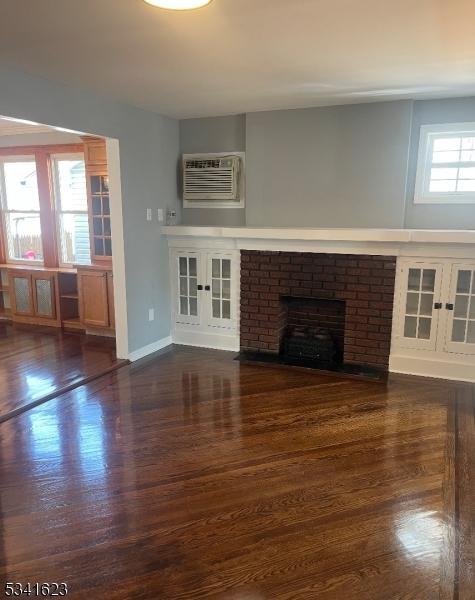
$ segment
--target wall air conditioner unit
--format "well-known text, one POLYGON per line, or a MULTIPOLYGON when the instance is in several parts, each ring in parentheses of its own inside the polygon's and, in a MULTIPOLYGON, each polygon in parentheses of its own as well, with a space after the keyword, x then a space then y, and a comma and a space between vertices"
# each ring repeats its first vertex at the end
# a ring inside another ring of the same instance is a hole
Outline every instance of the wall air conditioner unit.
POLYGON ((185 208, 238 208, 244 206, 244 153, 229 152, 231 153, 205 154, 183 154, 183 199, 185 208))

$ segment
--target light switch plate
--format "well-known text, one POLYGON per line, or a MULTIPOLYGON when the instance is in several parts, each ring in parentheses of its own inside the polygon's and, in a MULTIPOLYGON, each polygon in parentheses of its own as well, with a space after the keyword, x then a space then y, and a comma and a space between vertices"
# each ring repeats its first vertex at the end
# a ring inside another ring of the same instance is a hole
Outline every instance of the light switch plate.
POLYGON ((151 208, 147 208, 146 213, 146 217, 147 221, 152 221, 152 210, 151 208))
POLYGON ((149 321, 154 321, 155 317, 155 313, 154 308, 149 308, 149 321))
POLYGON ((157 215, 159 223, 164 221, 164 214, 163 209, 157 209, 157 215))

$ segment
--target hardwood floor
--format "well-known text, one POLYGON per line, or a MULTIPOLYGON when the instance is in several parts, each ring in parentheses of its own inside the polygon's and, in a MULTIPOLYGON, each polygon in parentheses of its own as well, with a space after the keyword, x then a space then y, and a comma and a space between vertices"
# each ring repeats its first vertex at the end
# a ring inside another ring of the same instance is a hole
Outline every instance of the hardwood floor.
POLYGON ((388 385, 306 372, 238 363, 230 353, 177 347, 159 357, 130 365, 1 424, 0 462, 2 538, 0 580, 19 582, 68 582, 70 598, 121 600, 215 599, 422 600, 441 599, 474 600, 474 554, 475 386, 391 375, 388 385))
POLYGON ((67 333, 53 328, 12 325, 1 321, 0 326, 0 423, 29 408, 93 378, 125 364, 125 361, 117 361, 115 351, 115 340, 82 335, 77 333, 67 333))

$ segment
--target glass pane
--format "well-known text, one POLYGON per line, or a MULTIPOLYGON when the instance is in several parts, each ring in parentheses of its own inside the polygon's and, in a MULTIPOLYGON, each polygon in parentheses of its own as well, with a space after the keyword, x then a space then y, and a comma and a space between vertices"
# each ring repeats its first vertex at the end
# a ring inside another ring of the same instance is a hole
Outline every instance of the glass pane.
POLYGON ((431 180, 444 180, 457 179, 458 171, 457 167, 446 168, 443 167, 431 168, 431 180))
POLYGON ((39 211, 39 199, 37 183, 36 164, 34 160, 30 161, 18 162, 4 162, 4 169, 5 179, 6 205, 7 209, 18 211, 39 211))
POLYGON ((107 236, 111 236, 111 229, 110 218, 106 217, 103 220, 103 227, 104 235, 107 236))
POLYGON ((215 298, 219 298, 221 295, 221 289, 220 283, 221 283, 219 279, 213 279, 212 282, 212 296, 215 298))
POLYGON ((23 277, 14 277, 13 282, 14 285, 15 301, 17 311, 23 313, 31 311, 30 296, 29 289, 30 291, 29 283, 28 279, 23 277))
POLYGON ((433 305, 433 294, 422 294, 421 296, 420 309, 419 314, 431 316, 432 315, 433 305))
POLYGON ((475 167, 460 167, 459 170, 459 175, 458 175, 460 179, 475 179, 475 167))
POLYGON ((222 262, 222 277, 225 278, 229 279, 231 276, 231 263, 230 259, 223 259, 222 262))
POLYGON ((88 214, 63 214, 60 218, 60 244, 61 262, 68 264, 90 264, 90 248, 88 214))
POLYGON ((179 257, 179 274, 182 275, 187 275, 187 261, 186 257, 179 257))
POLYGON ((418 338, 423 339, 430 339, 431 325, 431 319, 429 318, 420 318, 419 321, 418 338))
POLYGON ((101 198, 96 196, 95 195, 92 199, 92 211, 93 215, 101 215, 102 213, 102 209, 101 198))
POLYGON ((188 281, 187 277, 180 277, 180 295, 183 296, 187 296, 188 294, 188 281))
POLYGON ((472 295, 471 298, 469 314, 469 318, 471 319, 475 319, 475 295, 472 295))
POLYGON ((406 309, 406 314, 411 314, 415 315, 418 313, 419 301, 419 293, 414 293, 408 292, 407 296, 406 309))
POLYGON ((465 342, 466 320, 458 320, 454 319, 453 323, 452 336, 452 341, 457 342, 465 342))
POLYGON ((94 175, 95 176, 91 176, 90 180, 91 188, 91 193, 94 194, 100 194, 101 190, 101 180, 100 176, 94 175))
POLYGON ((462 149, 475 149, 475 137, 465 137, 463 138, 462 139, 462 149))
POLYGON ((230 319, 231 318, 230 311, 230 301, 224 300, 222 303, 222 318, 226 319, 230 319))
POLYGON ((213 300, 212 303, 212 310, 213 318, 221 318, 221 304, 220 300, 213 300))
POLYGON ((94 247, 95 255, 100 256, 104 256, 104 246, 103 239, 101 238, 94 238, 94 247))
POLYGON ((190 276, 192 276, 196 277, 197 275, 197 259, 194 257, 190 257, 189 260, 189 272, 190 276))
POLYGON ((188 298, 186 297, 180 297, 180 314, 183 315, 187 315, 188 313, 188 298))
POLYGON ((107 176, 101 176, 101 191, 104 193, 108 193, 109 191, 109 177, 107 176))
POLYGON ((58 181, 58 188, 59 197, 57 201, 59 208, 64 211, 87 211, 87 193, 86 186, 85 165, 83 160, 70 160, 56 159, 55 163, 58 181))
POLYGON ((467 270, 461 270, 458 272, 457 289, 457 293, 470 293, 471 277, 471 271, 467 270))
POLYGON ((230 299, 230 280, 223 280, 222 283, 222 297, 225 299, 230 299))
POLYGON ((440 192, 444 193, 444 192, 448 193, 456 191, 457 184, 457 180, 430 180, 429 191, 432 192, 440 192))
POLYGON ((471 321, 468 323, 467 336, 467 343, 475 343, 475 321, 471 321))
POLYGON ((408 316, 405 318, 404 337, 411 338, 416 338, 417 330, 417 318, 415 317, 408 316))
POLYGON ((215 278, 220 278, 221 276, 221 260, 219 259, 212 259, 212 277, 215 278))
POLYGON ((435 151, 433 154, 433 163, 438 163, 457 162, 459 161, 460 153, 459 151, 435 151))
POLYGON ((102 199, 102 211, 104 215, 110 215, 110 209, 109 196, 104 196, 102 199))
POLYGON ((435 152, 436 151, 459 150, 461 143, 461 137, 449 137, 447 138, 438 138, 434 140, 433 148, 435 152))
POLYGON ((457 186, 457 191, 462 192, 471 192, 475 191, 475 179, 470 180, 468 179, 463 179, 458 181, 457 186))
POLYGON ((18 213, 12 212, 5 215, 7 231, 8 247, 8 254, 11 259, 20 260, 39 261, 43 261, 43 253, 40 218, 39 213, 18 213))
POLYGON ((193 297, 197 297, 197 278, 192 277, 192 278, 189 279, 189 295, 193 297))
POLYGON ((94 217, 93 220, 93 231, 94 235, 98 236, 102 236, 103 234, 103 225, 102 218, 100 217, 94 217))
POLYGON ((422 290, 425 291, 433 292, 435 288, 435 277, 436 271, 433 269, 423 269, 422 286, 422 290))
POLYGON ((409 269, 408 282, 408 289, 411 290, 418 290, 420 289, 420 285, 421 271, 420 269, 411 269, 413 268, 409 269))
POLYGON ((104 241, 105 255, 108 256, 112 256, 112 242, 110 238, 106 238, 104 241))
POLYGON ((469 296, 461 295, 457 295, 456 297, 454 313, 454 317, 457 317, 467 319, 469 296))
POLYGON ((53 314, 52 293, 52 282, 48 279, 35 279, 37 312, 42 315, 52 317, 54 313, 53 314))
POLYGON ((190 304, 190 315, 193 316, 197 316, 198 312, 197 307, 197 298, 190 298, 189 302, 190 304))
POLYGON ((473 150, 462 150, 461 155, 461 161, 466 162, 474 162, 475 160, 475 151, 473 150))

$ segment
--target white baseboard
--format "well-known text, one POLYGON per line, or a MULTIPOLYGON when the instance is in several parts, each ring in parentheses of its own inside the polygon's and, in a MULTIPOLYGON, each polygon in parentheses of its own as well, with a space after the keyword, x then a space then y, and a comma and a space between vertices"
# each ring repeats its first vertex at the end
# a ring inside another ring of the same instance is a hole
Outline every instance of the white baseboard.
POLYGON ((389 367, 390 372, 450 380, 468 382, 475 382, 475 367, 473 363, 453 362, 420 358, 421 357, 391 355, 389 367))
POLYGON ((130 353, 128 358, 132 362, 136 361, 162 349, 172 344, 172 340, 171 336, 168 336, 141 348, 130 353))
POLYGON ((238 333, 211 333, 188 330, 175 329, 172 335, 173 343, 197 347, 224 350, 238 352, 240 347, 240 339, 238 333))

